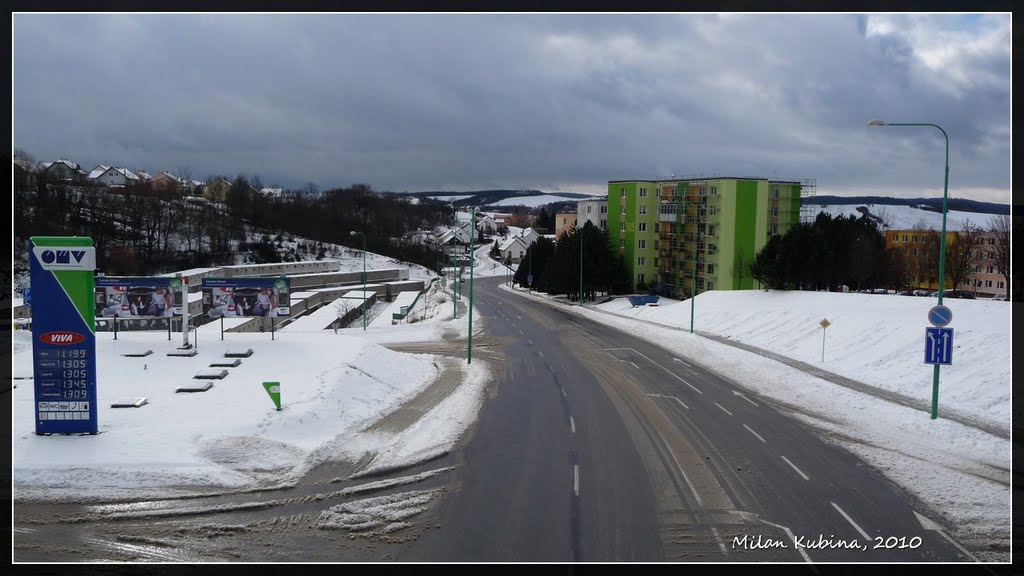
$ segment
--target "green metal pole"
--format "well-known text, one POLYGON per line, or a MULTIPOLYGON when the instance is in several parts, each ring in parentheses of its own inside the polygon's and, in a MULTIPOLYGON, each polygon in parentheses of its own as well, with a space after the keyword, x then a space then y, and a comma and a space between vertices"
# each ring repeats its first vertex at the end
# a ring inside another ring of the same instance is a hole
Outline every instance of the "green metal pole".
POLYGON ((362 234, 363 240, 363 272, 362 276, 363 284, 363 300, 362 304, 363 328, 364 332, 367 326, 366 309, 366 268, 366 239, 365 234, 362 234))
POLYGON ((532 292, 532 246, 528 249, 529 253, 528 278, 528 292, 532 292))
MULTIPOLYGON (((470 252, 471 256, 471 275, 469 291, 469 307, 468 322, 469 326, 467 356, 467 364, 471 364, 472 354, 472 324, 473 290, 474 267, 475 259, 475 252, 473 249, 475 225, 471 226, 470 252)), ((475 223, 475 208, 472 209, 471 222, 475 223)))
POLYGON ((579 247, 580 245, 580 306, 583 307, 583 228, 580 228, 579 232, 580 238, 579 247))
POLYGON ((695 276, 697 259, 696 230, 696 226, 694 226, 695 230, 693 242, 692 262, 691 283, 691 313, 690 332, 692 335, 694 330, 695 286, 695 276))
MULTIPOLYGON (((947 238, 948 187, 949 161, 949 147, 948 136, 944 129, 933 123, 887 123, 884 125, 895 126, 930 126, 936 128, 943 134, 945 141, 944 193, 943 198, 943 211, 938 278, 938 304, 942 305, 944 292, 945 278, 945 265, 947 238)), ((938 395, 940 375, 940 365, 935 363, 933 371, 933 387, 931 419, 936 419, 938 415, 938 395)))

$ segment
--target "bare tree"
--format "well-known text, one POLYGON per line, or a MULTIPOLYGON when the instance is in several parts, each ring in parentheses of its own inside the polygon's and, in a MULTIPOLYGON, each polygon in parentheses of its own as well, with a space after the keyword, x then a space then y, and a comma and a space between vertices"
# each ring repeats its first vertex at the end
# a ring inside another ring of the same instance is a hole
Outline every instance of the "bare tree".
POLYGON ((976 263, 976 251, 984 231, 969 221, 962 229, 954 232, 952 240, 947 247, 945 272, 946 276, 951 282, 953 289, 959 289, 962 284, 968 281, 973 277, 976 263))
POLYGON ((989 221, 988 234, 992 236, 995 243, 990 246, 990 258, 994 259, 994 266, 1004 278, 1007 289, 1007 300, 1010 300, 1010 241, 1011 219, 1008 214, 993 216, 989 221))

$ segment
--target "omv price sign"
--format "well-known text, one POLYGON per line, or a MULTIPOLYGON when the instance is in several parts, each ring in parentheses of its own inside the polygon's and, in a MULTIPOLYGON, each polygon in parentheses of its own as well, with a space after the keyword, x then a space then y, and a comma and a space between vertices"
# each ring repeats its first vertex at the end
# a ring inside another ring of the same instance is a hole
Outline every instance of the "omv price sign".
POLYGON ((95 319, 94 286, 95 252, 90 237, 32 237, 29 244, 31 293, 34 300, 32 330, 35 400, 34 405, 36 434, 97 433, 95 319))

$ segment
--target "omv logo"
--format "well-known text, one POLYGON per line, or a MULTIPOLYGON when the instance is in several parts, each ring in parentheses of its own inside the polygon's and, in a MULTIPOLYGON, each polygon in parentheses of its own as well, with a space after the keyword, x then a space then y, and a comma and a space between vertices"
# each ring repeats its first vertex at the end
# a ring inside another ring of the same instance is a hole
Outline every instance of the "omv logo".
POLYGON ((79 333, 64 331, 50 331, 39 336, 40 341, 47 344, 68 345, 79 344, 85 340, 85 336, 79 333))
POLYGON ((91 247, 45 247, 37 246, 32 248, 37 260, 44 269, 51 270, 95 270, 95 249, 91 247))

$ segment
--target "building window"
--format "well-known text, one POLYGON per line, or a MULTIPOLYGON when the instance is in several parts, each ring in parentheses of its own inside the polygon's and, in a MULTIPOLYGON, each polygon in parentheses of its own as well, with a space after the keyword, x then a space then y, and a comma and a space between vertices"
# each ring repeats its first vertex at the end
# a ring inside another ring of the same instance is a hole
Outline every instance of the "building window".
POLYGON ((986 283, 986 287, 992 287, 992 280, 987 280, 986 283))
POLYGON ((710 274, 714 274, 714 264, 709 263, 708 265, 707 263, 707 273, 710 274))
POLYGON ((623 222, 620 222, 620 232, 625 232, 626 230, 626 225, 625 221, 621 221, 623 222))
POLYGON ((713 283, 709 281, 707 284, 707 289, 708 291, 713 290, 713 283))
POLYGON ((646 247, 646 240, 642 239, 639 239, 638 242, 638 248, 643 249, 647 248, 646 247))
POLYGON ((646 198, 647 196, 647 189, 645 188, 640 188, 640 192, 639 196, 642 198, 646 198))
POLYGON ((621 197, 624 198, 626 197, 626 192, 625 188, 621 188, 623 189, 620 189, 621 197))
POLYGON ((659 249, 659 239, 656 238, 654 241, 654 249, 657 250, 659 249))
POLYGON ((621 239, 620 242, 620 248, 624 248, 625 246, 625 239, 621 239))
POLYGON ((648 214, 647 213, 647 206, 643 205, 642 204, 639 208, 639 214, 644 215, 648 214))
POLYGON ((607 209, 607 205, 603 205, 599 208, 601 208, 600 213, 603 214, 607 214, 608 210, 607 209))
POLYGON ((1004 287, 1004 283, 1003 281, 999 281, 997 284, 997 286, 999 289, 1003 289, 1004 287))
POLYGON ((626 207, 627 206, 623 205, 621 207, 621 214, 624 215, 626 214, 626 207))
POLYGON ((773 191, 773 197, 775 198, 779 198, 780 196, 780 190, 777 188, 776 187, 773 191))
POLYGON ((645 281, 645 276, 642 272, 641 274, 638 274, 638 284, 640 283, 644 283, 645 281))
POLYGON ((713 205, 709 207, 709 215, 713 216, 716 215, 717 211, 717 207, 713 205))
POLYGON ((778 234, 777 227, 778 226, 774 224, 771 226, 770 235, 774 236, 778 234))
POLYGON ((913 235, 912 238, 912 242, 916 243, 917 241, 918 243, 918 237, 917 235, 913 235))
POLYGON ((638 225, 638 231, 640 232, 644 232, 647 230, 646 226, 646 222, 639 222, 638 225))
POLYGON ((587 208, 587 213, 590 214, 592 210, 592 207, 588 205, 587 208))
POLYGON ((711 236, 715 236, 716 234, 716 229, 714 225, 709 225, 708 228, 708 235, 711 236))
POLYGON ((655 191, 656 193, 656 197, 660 198, 661 196, 661 188, 657 188, 655 191))
POLYGON ((710 242, 707 246, 707 252, 710 256, 717 253, 717 248, 716 244, 710 244, 710 242))
POLYGON ((717 195, 717 186, 711 186, 710 189, 710 195, 715 196, 717 195))
POLYGON ((902 241, 904 242, 907 242, 908 240, 908 235, 904 234, 902 237, 902 241))
POLYGON ((774 216, 778 216, 778 207, 772 207, 771 211, 771 215, 774 216))
POLYGON ((640 256, 639 258, 638 256, 638 266, 645 266, 645 261, 646 261, 644 256, 640 256))
POLYGON ((607 220, 603 219, 601 220, 600 221, 600 226, 602 229, 606 229, 607 227, 607 220))

